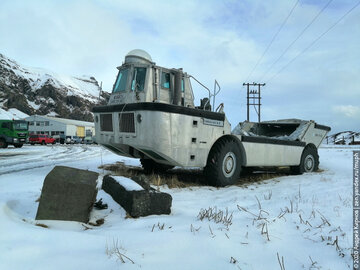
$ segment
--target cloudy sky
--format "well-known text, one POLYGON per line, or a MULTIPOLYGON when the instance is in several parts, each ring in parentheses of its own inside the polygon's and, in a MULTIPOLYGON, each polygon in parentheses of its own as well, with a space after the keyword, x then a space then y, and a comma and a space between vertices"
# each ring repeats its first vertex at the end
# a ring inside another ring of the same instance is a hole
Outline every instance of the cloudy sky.
MULTIPOLYGON (((114 0, 83 1, 57 0, 52 1, 0 0, 0 53, 28 66, 46 68, 58 73, 73 75, 91 75, 103 82, 104 90, 111 91, 117 72, 116 67, 122 64, 125 54, 136 48, 146 50, 158 65, 177 68, 181 67, 212 89, 215 78, 220 84, 222 89, 216 101, 225 103, 225 112, 233 126, 246 119, 246 92, 243 82, 254 82, 267 83, 262 90, 262 120, 288 118, 313 119, 319 123, 331 126, 334 132, 345 130, 360 130, 360 11, 359 0, 281 0, 185 1, 160 0, 144 1, 134 0, 130 1, 114 0)), ((200 97, 206 96, 206 91, 194 86, 197 104, 200 97)), ((250 120, 258 120, 253 111, 250 120)))

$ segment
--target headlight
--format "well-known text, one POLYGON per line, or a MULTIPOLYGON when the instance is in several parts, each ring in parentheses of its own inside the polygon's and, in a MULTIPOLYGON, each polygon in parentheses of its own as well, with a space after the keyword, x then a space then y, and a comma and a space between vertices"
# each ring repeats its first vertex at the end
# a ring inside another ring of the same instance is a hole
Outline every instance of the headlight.
POLYGON ((16 142, 19 140, 17 138, 13 138, 13 142, 17 143, 16 142))

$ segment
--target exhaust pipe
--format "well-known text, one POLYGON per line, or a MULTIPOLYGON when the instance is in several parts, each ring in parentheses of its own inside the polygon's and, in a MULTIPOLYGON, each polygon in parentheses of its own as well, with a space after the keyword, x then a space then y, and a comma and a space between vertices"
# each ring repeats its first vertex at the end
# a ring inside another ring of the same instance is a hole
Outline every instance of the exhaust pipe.
POLYGON ((174 69, 174 93, 173 104, 176 105, 181 105, 181 100, 182 84, 182 80, 183 74, 182 69, 174 69))

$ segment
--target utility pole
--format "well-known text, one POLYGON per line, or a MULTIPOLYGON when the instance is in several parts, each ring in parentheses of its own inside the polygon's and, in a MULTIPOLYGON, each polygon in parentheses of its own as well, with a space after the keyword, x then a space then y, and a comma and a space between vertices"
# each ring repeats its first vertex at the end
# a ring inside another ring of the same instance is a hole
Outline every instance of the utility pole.
POLYGON ((254 83, 243 83, 244 87, 246 84, 247 88, 247 121, 251 120, 250 119, 250 105, 258 106, 258 107, 257 111, 255 106, 255 110, 258 116, 258 122, 262 121, 261 120, 261 86, 265 86, 267 84, 263 83, 258 83, 252 82, 254 83), (256 89, 250 90, 250 86, 258 87, 258 89, 256 89))

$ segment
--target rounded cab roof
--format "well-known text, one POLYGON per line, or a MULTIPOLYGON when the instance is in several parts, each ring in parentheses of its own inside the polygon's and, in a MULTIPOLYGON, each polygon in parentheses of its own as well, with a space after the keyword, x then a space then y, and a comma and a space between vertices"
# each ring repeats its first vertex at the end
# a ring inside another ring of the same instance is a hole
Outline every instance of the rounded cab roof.
POLYGON ((151 63, 153 62, 151 56, 146 51, 139 49, 135 49, 131 51, 125 56, 125 63, 136 62, 142 62, 146 61, 151 63))

